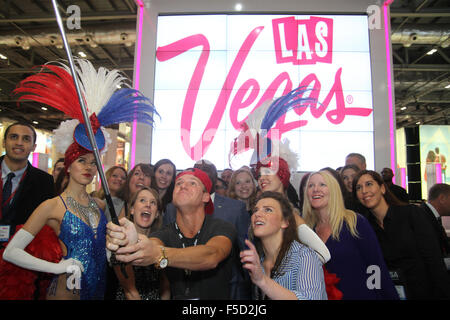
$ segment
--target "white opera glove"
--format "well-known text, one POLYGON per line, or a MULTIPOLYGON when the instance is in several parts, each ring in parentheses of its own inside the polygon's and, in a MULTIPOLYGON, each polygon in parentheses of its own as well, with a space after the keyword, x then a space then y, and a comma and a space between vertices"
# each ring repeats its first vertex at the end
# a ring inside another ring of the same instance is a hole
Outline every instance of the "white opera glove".
POLYGON ((74 265, 79 267, 83 273, 84 270, 82 264, 77 260, 71 258, 67 260, 62 260, 58 263, 54 263, 41 259, 35 257, 28 253, 24 250, 34 238, 32 234, 22 228, 13 237, 6 248, 3 254, 3 259, 25 269, 41 272, 57 274, 73 273, 73 268, 68 268, 74 265))
POLYGON ((297 229, 299 239, 302 243, 306 245, 315 251, 322 263, 324 264, 329 261, 331 257, 330 253, 328 249, 324 243, 318 236, 314 231, 305 224, 301 224, 297 229))

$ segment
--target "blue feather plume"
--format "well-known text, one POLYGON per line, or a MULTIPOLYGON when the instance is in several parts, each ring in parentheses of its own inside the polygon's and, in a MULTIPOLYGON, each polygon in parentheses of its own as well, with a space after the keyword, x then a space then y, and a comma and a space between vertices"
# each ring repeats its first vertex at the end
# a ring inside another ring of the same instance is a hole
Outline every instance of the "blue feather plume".
POLYGON ((311 104, 316 102, 316 98, 306 97, 307 98, 302 97, 303 94, 311 90, 304 86, 302 86, 293 90, 284 96, 277 99, 271 104, 266 113, 261 123, 261 130, 266 130, 267 133, 278 119, 289 111, 297 108, 311 104))
POLYGON ((154 122, 154 114, 159 116, 153 103, 139 91, 131 88, 122 88, 124 89, 116 90, 107 103, 101 110, 97 117, 102 126, 107 126, 124 122, 131 122, 135 120, 152 126, 154 122))

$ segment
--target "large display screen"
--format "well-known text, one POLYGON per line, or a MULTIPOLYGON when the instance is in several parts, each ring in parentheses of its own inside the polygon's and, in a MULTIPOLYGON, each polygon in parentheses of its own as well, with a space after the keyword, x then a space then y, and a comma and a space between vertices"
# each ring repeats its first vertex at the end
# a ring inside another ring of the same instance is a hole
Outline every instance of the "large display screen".
POLYGON ((419 127, 420 151, 421 172, 422 176, 422 198, 427 200, 429 189, 436 183, 445 183, 450 184, 450 176, 447 169, 450 149, 450 126, 446 125, 423 125, 419 127))
MULTIPOLYGON (((366 157, 368 168, 374 168, 374 133, 371 70, 368 18, 364 15, 191 15, 159 16, 157 27, 157 47, 155 67, 154 103, 162 119, 155 124, 152 141, 152 163, 164 158, 170 158, 179 169, 190 167, 199 159, 206 159, 214 163, 219 170, 230 167, 229 158, 230 146, 239 133, 240 124, 265 101, 280 97, 301 85, 311 89, 307 96, 316 98, 317 103, 291 111, 277 121, 272 130, 282 139, 288 139, 292 150, 299 155, 299 165, 295 171, 312 171, 328 166, 335 168, 344 164, 345 156, 351 152, 358 152, 366 157)), ((248 164, 243 156, 240 163, 231 163, 234 168, 248 164)))

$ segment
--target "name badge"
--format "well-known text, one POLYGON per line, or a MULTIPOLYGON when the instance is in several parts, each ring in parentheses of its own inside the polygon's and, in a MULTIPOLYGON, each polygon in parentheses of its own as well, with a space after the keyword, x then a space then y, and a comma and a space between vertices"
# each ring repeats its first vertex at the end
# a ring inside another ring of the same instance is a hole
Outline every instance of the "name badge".
POLYGON ((10 232, 10 225, 0 225, 0 242, 7 242, 9 240, 10 232))

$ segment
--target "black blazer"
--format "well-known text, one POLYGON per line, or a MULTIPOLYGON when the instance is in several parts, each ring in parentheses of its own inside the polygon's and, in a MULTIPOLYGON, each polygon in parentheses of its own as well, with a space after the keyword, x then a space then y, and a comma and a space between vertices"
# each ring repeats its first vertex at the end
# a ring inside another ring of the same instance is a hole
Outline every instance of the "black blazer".
MULTIPOLYGON (((28 162, 25 176, 18 187, 15 195, 6 213, 3 213, 0 224, 7 224, 11 225, 11 235, 15 232, 15 228, 17 225, 24 224, 29 217, 38 206, 45 200, 55 197, 56 194, 53 177, 49 174, 39 169, 32 166, 30 162, 28 162)), ((0 163, 4 160, 4 155, 0 159, 0 163)))
POLYGON ((426 217, 430 222, 433 228, 433 230, 439 242, 440 248, 443 255, 444 256, 449 255, 450 253, 450 246, 448 237, 447 237, 444 229, 438 222, 435 216, 432 211, 428 206, 427 204, 423 203, 420 206, 426 214, 425 215, 426 217))

